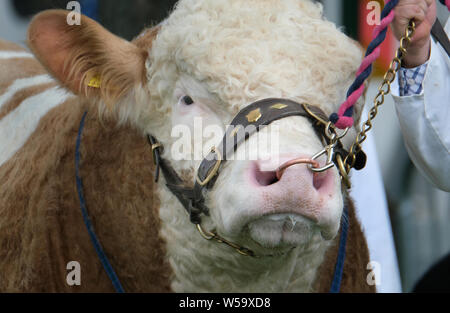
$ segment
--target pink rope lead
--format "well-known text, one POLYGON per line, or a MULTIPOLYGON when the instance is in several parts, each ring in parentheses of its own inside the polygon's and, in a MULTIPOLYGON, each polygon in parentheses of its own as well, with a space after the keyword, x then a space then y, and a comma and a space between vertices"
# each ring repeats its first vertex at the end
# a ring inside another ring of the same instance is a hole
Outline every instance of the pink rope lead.
POLYGON ((362 95, 364 91, 364 83, 371 74, 372 73, 373 63, 379 58, 381 51, 380 46, 383 42, 385 40, 389 24, 392 22, 395 16, 394 9, 398 3, 399 0, 385 0, 385 6, 382 12, 380 25, 375 28, 373 34, 373 39, 368 48, 364 59, 356 75, 356 79, 350 88, 348 92, 346 101, 341 106, 337 114, 335 113, 330 116, 330 120, 334 123, 337 128, 342 129, 352 127, 354 123, 353 114, 355 104, 362 95))

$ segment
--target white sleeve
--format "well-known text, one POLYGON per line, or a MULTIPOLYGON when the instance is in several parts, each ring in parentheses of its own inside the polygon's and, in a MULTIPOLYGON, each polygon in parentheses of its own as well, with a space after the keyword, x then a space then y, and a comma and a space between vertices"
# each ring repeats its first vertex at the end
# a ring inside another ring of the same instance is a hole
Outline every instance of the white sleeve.
MULTIPOLYGON (((392 88, 392 92, 396 105, 396 109, 406 146, 412 160, 419 170, 423 174, 440 189, 450 192, 450 60, 444 49, 432 40, 431 55, 423 83, 422 94, 400 97, 398 80, 394 81, 392 88)), ((446 26, 446 32, 449 33, 450 25, 450 19, 446 26)))
MULTIPOLYGON (((368 157, 366 167, 361 171, 353 171, 351 176, 352 186, 350 192, 355 204, 356 212, 366 238, 370 255, 370 261, 379 263, 379 271, 376 278, 377 284, 376 288, 378 293, 402 293, 402 288, 393 235, 386 196, 374 138, 372 133, 369 133, 363 147, 368 157)), ((368 114, 367 110, 364 110, 364 115, 368 114)))

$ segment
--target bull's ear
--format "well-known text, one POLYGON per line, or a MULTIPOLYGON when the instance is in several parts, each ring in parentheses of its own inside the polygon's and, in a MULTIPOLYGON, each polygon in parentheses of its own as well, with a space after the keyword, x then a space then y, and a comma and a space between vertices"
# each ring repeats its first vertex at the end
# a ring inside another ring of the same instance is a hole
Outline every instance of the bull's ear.
POLYGON ((59 10, 50 10, 39 14, 32 20, 28 33, 28 43, 30 48, 42 64, 66 87, 77 94, 89 97, 101 97, 107 102, 113 102, 130 91, 135 86, 143 83, 146 79, 145 62, 148 54, 146 50, 114 35, 97 23, 86 16, 81 16, 81 25, 69 25, 67 21, 69 11, 59 10))

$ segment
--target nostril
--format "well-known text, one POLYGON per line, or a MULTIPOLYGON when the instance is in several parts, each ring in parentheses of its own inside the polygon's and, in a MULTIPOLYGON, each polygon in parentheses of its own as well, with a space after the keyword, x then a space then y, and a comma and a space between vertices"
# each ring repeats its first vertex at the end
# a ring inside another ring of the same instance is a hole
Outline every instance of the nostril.
POLYGON ((317 162, 308 159, 298 158, 287 162, 277 168, 277 170, 273 170, 273 164, 268 165, 261 162, 254 162, 248 173, 252 182, 258 186, 263 187, 271 186, 283 181, 287 184, 296 184, 296 181, 301 181, 305 184, 309 185, 318 191, 323 191, 325 185, 328 185, 329 177, 328 172, 317 173, 312 171, 308 166, 313 166, 317 167, 321 166, 317 162), (286 180, 282 178, 286 176, 286 180))
POLYGON ((274 184, 278 182, 279 181, 278 179, 275 171, 261 171, 258 167, 255 172, 255 178, 259 185, 262 186, 269 186, 274 184))
POLYGON ((314 173, 313 178, 313 184, 315 189, 318 190, 323 186, 326 180, 327 176, 326 172, 322 172, 324 173, 314 173))

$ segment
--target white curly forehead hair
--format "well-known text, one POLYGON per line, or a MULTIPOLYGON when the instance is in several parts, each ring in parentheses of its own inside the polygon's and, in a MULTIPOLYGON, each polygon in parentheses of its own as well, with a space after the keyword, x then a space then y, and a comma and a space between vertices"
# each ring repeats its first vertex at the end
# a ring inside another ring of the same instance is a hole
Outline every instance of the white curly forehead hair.
MULTIPOLYGON (((283 97, 318 105, 328 114, 335 110, 344 99, 346 91, 362 58, 361 48, 332 24, 322 18, 322 4, 306 0, 180 0, 174 11, 164 23, 158 36, 153 45, 148 64, 148 72, 151 90, 158 90, 158 96, 162 99, 170 94, 171 89, 181 73, 187 74, 203 84, 209 92, 234 111, 256 100, 268 97, 283 97)), ((166 105, 161 100, 160 105, 166 105)))

